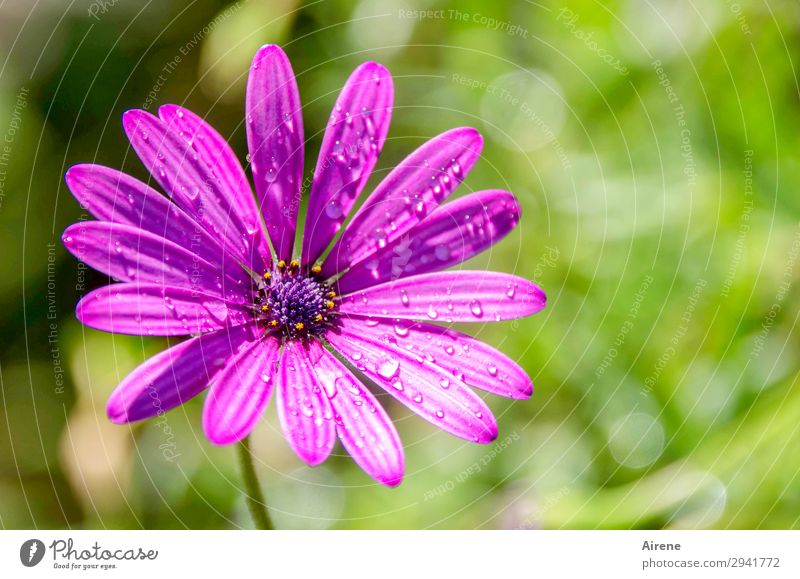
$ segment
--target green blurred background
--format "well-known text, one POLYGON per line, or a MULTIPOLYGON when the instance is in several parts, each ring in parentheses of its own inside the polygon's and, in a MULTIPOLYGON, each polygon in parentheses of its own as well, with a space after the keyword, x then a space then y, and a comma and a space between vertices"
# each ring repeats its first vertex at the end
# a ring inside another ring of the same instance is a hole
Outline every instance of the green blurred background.
POLYGON ((157 420, 128 427, 110 425, 104 415, 105 398, 126 373, 165 345, 161 340, 107 335, 80 326, 72 312, 79 297, 105 281, 67 254, 58 241, 64 226, 86 216, 64 186, 62 175, 71 164, 94 161, 147 177, 120 129, 123 110, 175 101, 209 118, 244 159, 243 92, 250 57, 262 43, 281 43, 292 60, 304 104, 309 174, 337 91, 353 68, 369 58, 386 64, 395 77, 397 107, 378 170, 383 173, 424 140, 452 126, 474 125, 487 137, 483 157, 459 192, 502 187, 517 193, 524 210, 519 230, 470 265, 511 272, 536 280, 549 294, 549 308, 531 319, 468 328, 522 363, 538 388, 530 401, 489 400, 501 426, 497 444, 478 447, 450 437, 385 399, 406 446, 407 478, 397 490, 376 486, 340 449, 318 469, 304 467, 281 438, 273 406, 252 439, 274 520, 279 528, 794 528, 800 526, 800 404, 797 315, 800 238, 800 166, 797 62, 800 54, 800 4, 794 0, 504 2, 395 0, 299 2, 295 0, 39 2, 17 0, 0 5, 0 387, 0 525, 4 528, 234 528, 251 526, 241 494, 234 449, 211 447, 200 431, 201 397, 157 420))

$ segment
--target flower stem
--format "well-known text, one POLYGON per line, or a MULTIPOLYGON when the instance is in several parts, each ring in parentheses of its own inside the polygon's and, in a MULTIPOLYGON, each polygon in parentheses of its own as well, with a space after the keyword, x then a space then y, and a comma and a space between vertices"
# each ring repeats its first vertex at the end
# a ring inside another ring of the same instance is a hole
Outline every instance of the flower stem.
POLYGON ((250 513, 256 528, 263 530, 273 530, 274 528, 268 512, 264 498, 254 467, 250 445, 249 436, 243 439, 238 445, 238 452, 244 485, 246 490, 246 499, 250 513))

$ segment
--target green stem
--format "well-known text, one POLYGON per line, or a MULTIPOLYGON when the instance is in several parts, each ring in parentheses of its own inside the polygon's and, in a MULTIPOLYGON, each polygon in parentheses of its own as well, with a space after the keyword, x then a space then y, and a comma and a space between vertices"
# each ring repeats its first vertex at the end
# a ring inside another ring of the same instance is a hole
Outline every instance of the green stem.
POLYGON ((238 445, 239 462, 241 467, 243 480, 246 491, 246 497, 247 505, 256 528, 263 530, 273 530, 274 528, 268 512, 264 498, 255 470, 248 436, 241 441, 238 445))

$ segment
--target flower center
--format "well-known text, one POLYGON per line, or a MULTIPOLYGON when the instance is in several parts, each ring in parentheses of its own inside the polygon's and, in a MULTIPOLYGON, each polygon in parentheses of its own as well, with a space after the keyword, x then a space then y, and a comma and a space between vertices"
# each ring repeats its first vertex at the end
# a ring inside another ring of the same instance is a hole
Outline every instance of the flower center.
POLYGON ((259 319, 273 332, 286 338, 295 339, 320 333, 330 325, 332 312, 334 311, 336 294, 319 276, 319 268, 312 268, 311 273, 307 275, 302 274, 298 261, 292 260, 288 265, 282 259, 272 271, 266 272, 263 277, 264 282, 258 294, 259 319))

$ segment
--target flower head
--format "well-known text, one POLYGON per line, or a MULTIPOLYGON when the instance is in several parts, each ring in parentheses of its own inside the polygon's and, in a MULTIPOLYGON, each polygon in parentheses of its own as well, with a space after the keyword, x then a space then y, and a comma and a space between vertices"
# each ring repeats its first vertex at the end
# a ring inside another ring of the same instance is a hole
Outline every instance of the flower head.
POLYGON ((438 323, 500 321, 529 315, 545 307, 545 294, 533 283, 511 275, 480 271, 443 271, 470 258, 502 239, 518 223, 520 208, 512 193, 500 190, 479 191, 442 205, 478 160, 483 140, 472 128, 458 128, 436 136, 413 152, 383 179, 342 230, 383 148, 392 111, 393 85, 387 69, 371 61, 356 68, 333 108, 312 180, 301 247, 295 253, 296 221, 303 180, 304 134, 298 90, 289 60, 278 46, 264 46, 254 57, 247 86, 246 125, 255 197, 243 169, 227 142, 200 117, 176 105, 161 106, 157 117, 139 109, 126 112, 122 121, 133 148, 168 198, 125 173, 97 165, 76 165, 65 176, 71 192, 98 220, 73 224, 63 234, 63 243, 76 257, 118 281, 87 294, 76 307, 82 323, 104 331, 141 335, 189 337, 146 361, 125 378, 108 400, 108 416, 117 424, 145 419, 179 405, 208 388, 203 414, 203 430, 214 444, 230 444, 247 436, 265 411, 274 389, 280 423, 291 448, 310 466, 328 458, 337 437, 362 469, 387 486, 400 484, 404 469, 403 447, 389 416, 353 370, 370 379, 407 407, 447 432, 483 444, 497 437, 497 425, 489 409, 473 388, 520 400, 531 395, 533 386, 525 371, 498 350, 438 323))

